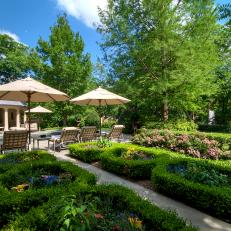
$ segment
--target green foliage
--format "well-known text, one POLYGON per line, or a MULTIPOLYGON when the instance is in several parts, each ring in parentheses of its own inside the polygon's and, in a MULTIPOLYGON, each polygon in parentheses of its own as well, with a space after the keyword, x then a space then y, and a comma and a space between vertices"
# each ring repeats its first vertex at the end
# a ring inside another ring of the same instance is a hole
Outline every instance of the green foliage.
MULTIPOLYGON (((93 225, 96 221, 96 219, 94 215, 94 208, 91 202, 86 202, 80 206, 77 202, 77 198, 73 195, 69 196, 57 205, 55 205, 55 211, 52 213, 59 213, 60 215, 59 219, 58 220, 58 224, 56 224, 57 220, 49 222, 55 224, 56 228, 60 226, 60 230, 64 231, 73 230, 86 231, 91 230, 91 225, 93 225)), ((51 216, 50 216, 52 220, 55 217, 51 216)))
POLYGON ((102 123, 102 127, 105 128, 110 128, 114 125, 117 124, 117 120, 113 119, 110 119, 102 123))
POLYGON ((71 164, 71 163, 56 161, 54 157, 44 152, 35 152, 27 153, 10 154, 9 157, 6 157, 4 162, 0 164, 0 169, 6 165, 10 167, 3 172, 0 172, 0 195, 2 199, 0 202, 0 208, 1 212, 0 217, 0 228, 9 221, 14 218, 17 213, 23 213, 28 211, 33 207, 37 207, 53 198, 58 197, 62 194, 82 185, 82 187, 95 184, 96 180, 95 176, 80 168, 71 164), (35 187, 30 187, 26 190, 19 192, 10 189, 20 184, 26 183, 30 184, 30 177, 42 176, 45 175, 55 175, 61 177, 64 184, 59 183, 48 185, 38 185, 35 187), (12 162, 12 158, 17 161, 12 162), (9 165, 7 165, 7 160, 9 161, 9 165), (36 155, 36 161, 34 158, 36 155))
POLYGON ((180 131, 196 131, 198 127, 196 123, 193 121, 181 120, 177 120, 175 121, 157 122, 148 122, 144 124, 144 127, 148 129, 164 129, 180 131))
POLYGON ((0 75, 1 77, 0 84, 4 84, 15 80, 23 77, 28 74, 31 69, 31 64, 29 58, 29 47, 21 43, 16 41, 12 38, 7 35, 3 34, 0 34, 0 75))
POLYGON ((230 8, 230 4, 229 4, 218 7, 220 12, 220 16, 223 20, 225 18, 227 19, 225 24, 221 25, 216 43, 219 49, 220 64, 216 71, 216 83, 218 87, 218 91, 214 98, 211 101, 213 107, 216 113, 216 123, 226 125, 230 128, 229 123, 231 120, 230 114, 231 110, 230 93, 231 95, 231 59, 230 61, 231 51, 230 47, 231 41, 231 21, 230 8))
POLYGON ((120 175, 135 179, 149 179, 151 174, 152 169, 156 164, 156 158, 165 158, 169 156, 164 150, 159 150, 160 154, 154 149, 147 148, 141 147, 135 145, 127 144, 118 144, 113 146, 101 154, 101 162, 103 169, 120 175))
MULTIPOLYGON (((188 179, 180 174, 177 174, 169 171, 169 166, 176 165, 182 165, 182 163, 186 163, 190 165, 191 163, 195 166, 202 166, 209 171, 219 172, 225 175, 231 176, 231 169, 229 164, 221 161, 208 161, 200 159, 178 158, 179 159, 162 161, 153 169, 152 176, 152 182, 155 189, 159 192, 176 199, 184 202, 188 204, 193 207, 206 212, 223 220, 230 222, 231 212, 231 191, 229 186, 215 186, 214 184, 212 188, 209 184, 199 183, 191 179, 188 179)), ((200 175, 200 182, 204 176, 206 175, 200 175)), ((216 175, 215 177, 216 179, 212 179, 213 182, 218 179, 216 175)), ((204 170, 199 168, 197 171, 204 170)), ((197 176, 190 176, 193 178, 197 176)))
POLYGON ((220 187, 227 186, 231 183, 231 179, 228 175, 224 174, 217 170, 213 168, 209 168, 208 170, 208 167, 197 163, 192 163, 190 162, 185 164, 183 163, 179 165, 169 165, 168 168, 169 171, 172 172, 179 174, 183 177, 191 181, 212 186, 220 187))
POLYGON ((112 142, 107 138, 103 137, 100 137, 96 144, 99 148, 107 148, 112 146, 112 142))
MULTIPOLYGON (((38 41, 38 45, 31 55, 31 59, 34 65, 34 71, 38 79, 42 80, 44 83, 54 87, 57 89, 66 93, 72 98, 84 93, 88 87, 92 87, 91 84, 92 81, 91 76, 92 67, 89 54, 84 54, 84 43, 79 33, 74 33, 71 28, 67 19, 66 15, 58 17, 55 25, 51 27, 51 33, 47 42, 41 38, 38 41)), ((75 114, 84 109, 69 102, 56 102, 52 109, 54 119, 60 123, 63 121, 64 126, 66 126, 68 121, 68 115, 75 114)), ((48 120, 51 120, 50 115, 48 120)))
POLYGON ((58 224, 65 221, 64 230, 72 230, 71 226, 75 228, 75 230, 87 230, 87 224, 89 224, 92 229, 90 230, 112 230, 116 227, 123 227, 127 230, 141 230, 131 226, 126 218, 130 217, 132 212, 134 218, 138 217, 143 224, 146 231, 154 229, 158 231, 169 231, 173 230, 196 231, 197 229, 185 223, 182 219, 177 217, 175 213, 163 210, 157 207, 146 200, 142 199, 129 189, 116 185, 103 185, 93 187, 75 189, 71 194, 67 194, 60 200, 51 201, 38 208, 32 208, 27 214, 18 214, 15 220, 10 223, 6 228, 9 227, 13 230, 25 230, 26 226, 30 230, 42 230, 46 231, 59 229, 58 224), (85 227, 83 228, 84 223, 85 223, 85 227))
POLYGON ((68 146, 70 153, 73 157, 85 162, 89 163, 97 161, 100 159, 100 154, 105 150, 98 147, 96 142, 85 142, 87 143, 73 144, 72 144, 68 146))
POLYGON ((88 108, 84 114, 84 115, 81 119, 81 126, 99 126, 99 122, 100 120, 98 112, 93 109, 89 110, 88 108))
POLYGON ((173 4, 172 1, 162 1, 158 0, 144 1, 138 1, 110 0, 107 9, 100 11, 101 24, 97 29, 103 36, 102 48, 105 52, 105 61, 108 68, 108 74, 107 83, 113 87, 117 91, 123 93, 132 100, 127 109, 121 109, 119 113, 121 120, 126 120, 123 124, 127 122, 126 127, 131 128, 135 128, 147 121, 151 120, 155 120, 159 121, 161 116, 165 120, 173 118, 186 118, 193 117, 193 113, 206 113, 207 98, 216 91, 216 86, 214 83, 215 73, 215 69, 218 64, 218 52, 215 43, 218 27, 214 10, 214 1, 210 0, 202 1, 181 1, 177 4, 173 4))

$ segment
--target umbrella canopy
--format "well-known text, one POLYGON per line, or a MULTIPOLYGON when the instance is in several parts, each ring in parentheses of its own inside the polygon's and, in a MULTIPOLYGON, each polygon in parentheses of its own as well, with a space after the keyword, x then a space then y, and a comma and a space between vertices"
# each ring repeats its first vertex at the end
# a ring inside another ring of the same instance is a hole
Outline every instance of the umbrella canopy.
POLYGON ((64 101, 68 99, 68 96, 64 93, 48 86, 29 77, 27 78, 8 83, 0 86, 0 99, 3 100, 9 100, 22 101, 27 102, 28 100, 28 95, 30 95, 30 101, 33 102, 43 102, 60 101, 64 101))
POLYGON ((39 82, 29 77, 27 78, 8 83, 0 86, 0 100, 12 100, 28 102, 28 108, 29 130, 29 144, 31 140, 30 137, 31 137, 30 130, 30 121, 31 123, 30 116, 30 103, 33 102, 41 102, 60 101, 64 101, 68 99, 69 97, 64 93, 39 82))
POLYGON ((97 106, 110 105, 114 105, 123 104, 129 102, 130 100, 128 99, 113 93, 100 87, 96 89, 80 96, 70 100, 70 101, 79 105, 93 105, 97 106))
MULTIPOLYGON (((114 105, 124 104, 129 102, 130 100, 128 99, 113 93, 100 87, 98 87, 98 88, 94 90, 75 98, 70 100, 72 102, 79 105, 93 105, 97 106, 114 105)), ((101 117, 100 119, 100 136, 101 134, 101 117)))
MULTIPOLYGON (((30 110, 31 113, 51 113, 53 112, 41 106, 38 106, 30 110)), ((30 111, 27 111, 29 110, 25 111, 27 113, 30 111)))

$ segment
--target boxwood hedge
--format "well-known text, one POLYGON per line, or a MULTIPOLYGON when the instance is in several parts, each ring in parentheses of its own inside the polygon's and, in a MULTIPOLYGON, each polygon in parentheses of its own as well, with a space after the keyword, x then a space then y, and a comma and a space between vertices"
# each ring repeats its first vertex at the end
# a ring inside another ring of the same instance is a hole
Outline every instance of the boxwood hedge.
POLYGON ((124 176, 135 179, 149 179, 151 175, 152 168, 156 165, 156 160, 160 158, 171 158, 175 156, 176 158, 177 154, 162 149, 148 148, 135 145, 131 144, 117 144, 112 146, 112 147, 101 154, 101 160, 102 168, 108 171, 124 176), (145 153, 149 156, 153 156, 153 159, 143 160, 131 160, 121 157, 121 153, 130 149, 134 149, 136 151, 141 151, 145 153))
MULTIPOLYGON (((66 162, 55 161, 54 157, 53 157, 47 153, 42 152, 38 154, 39 156, 36 161, 22 161, 12 164, 10 156, 6 156, 11 164, 7 164, 5 161, 4 164, 0 164, 0 168, 5 165, 10 167, 0 174, 0 212, 1 210, 0 219, 0 227, 5 224, 6 224, 9 219, 17 213, 23 213, 28 211, 32 207, 36 207, 47 201, 55 196, 60 197, 64 192, 80 186, 84 187, 88 185, 94 185, 96 182, 96 177, 92 174, 70 163, 66 162), (68 182, 68 187, 66 184, 62 185, 56 185, 27 190, 20 192, 12 191, 11 188, 12 187, 22 183, 28 177, 35 171, 40 169, 50 172, 54 174, 61 172, 66 172, 70 173, 73 178, 72 182, 68 182)), ((16 157, 23 154, 19 153, 17 154, 11 154, 16 157)), ((30 152, 26 155, 32 155, 30 152)))
POLYGON ((73 144, 69 145, 69 149, 71 156, 72 156, 84 162, 91 163, 99 160, 100 159, 100 155, 105 149, 97 147, 96 143, 94 142, 87 142, 85 143, 73 144))
POLYGON ((231 222, 231 187, 229 186, 222 187, 210 186, 205 184, 194 182, 185 178, 179 174, 168 172, 168 165, 176 164, 189 163, 189 162, 205 166, 209 170, 214 169, 225 174, 231 177, 231 166, 224 161, 217 161, 186 158, 171 159, 173 160, 166 159, 159 162, 152 172, 151 180, 153 185, 155 189, 159 192, 186 203, 193 207, 208 213, 228 222, 231 222))
MULTIPOLYGON (((159 208, 147 201, 138 197, 135 193, 128 189, 121 186, 115 185, 103 185, 99 186, 95 186, 86 188, 76 188, 76 193, 75 191, 76 198, 88 198, 88 202, 92 198, 96 197, 103 201, 104 200, 110 201, 114 208, 118 211, 126 211, 134 213, 139 214, 139 218, 143 221, 147 230, 164 231, 162 230, 169 231, 175 230, 182 231, 194 231, 198 230, 190 225, 186 225, 185 221, 177 216, 174 212, 170 212, 159 208)), ((51 226, 50 222, 47 218, 51 216, 58 219, 58 214, 52 214, 54 201, 50 201, 42 206, 36 208, 32 208, 28 213, 19 215, 6 226, 3 230, 21 230, 26 227, 30 230, 50 230, 51 226)), ((59 205, 59 200, 55 202, 59 205)))

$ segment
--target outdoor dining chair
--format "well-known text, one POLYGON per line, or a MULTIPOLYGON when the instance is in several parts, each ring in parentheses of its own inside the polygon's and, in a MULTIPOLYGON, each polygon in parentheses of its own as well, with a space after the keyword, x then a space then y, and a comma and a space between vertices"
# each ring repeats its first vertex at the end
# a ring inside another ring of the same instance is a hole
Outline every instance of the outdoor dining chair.
POLYGON ((79 143, 80 142, 91 141, 95 139, 96 139, 96 126, 86 126, 82 127, 80 134, 78 138, 79 143))
POLYGON ((1 146, 1 153, 2 153, 6 150, 15 150, 13 149, 22 150, 20 151, 29 149, 28 148, 28 131, 24 130, 19 130, 15 131, 5 131, 3 135, 3 143, 1 146))
POLYGON ((50 142, 53 143, 53 150, 55 151, 57 148, 59 152, 61 149, 61 147, 65 147, 65 145, 69 143, 73 143, 78 141, 78 137, 79 133, 80 130, 76 128, 64 128, 61 133, 61 135, 53 136, 49 139, 48 144, 48 149, 50 146, 50 142))

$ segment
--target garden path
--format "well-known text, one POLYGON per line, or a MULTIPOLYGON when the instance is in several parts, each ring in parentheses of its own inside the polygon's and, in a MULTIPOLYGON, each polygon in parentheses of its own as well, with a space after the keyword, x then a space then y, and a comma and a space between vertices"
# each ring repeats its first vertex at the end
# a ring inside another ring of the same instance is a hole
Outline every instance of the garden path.
POLYGON ((65 161, 69 161, 78 166, 87 170, 92 173, 96 175, 98 180, 96 184, 117 184, 125 186, 133 190, 143 198, 147 199, 147 200, 161 208, 176 211, 177 214, 188 222, 197 227, 202 231, 231 231, 231 224, 229 224, 211 216, 199 211, 184 204, 164 196, 158 193, 148 189, 140 185, 127 180, 108 172, 86 163, 77 160, 72 158, 67 154, 69 154, 68 150, 63 150, 60 152, 55 152, 51 151, 52 154, 56 156, 60 160, 65 161))

